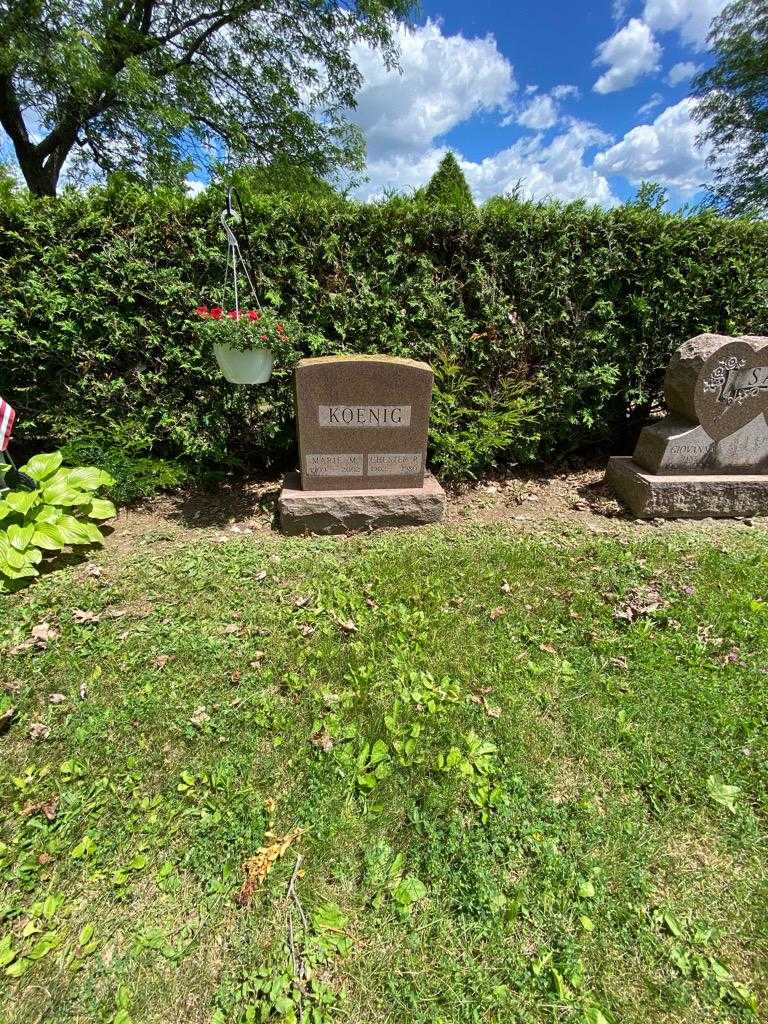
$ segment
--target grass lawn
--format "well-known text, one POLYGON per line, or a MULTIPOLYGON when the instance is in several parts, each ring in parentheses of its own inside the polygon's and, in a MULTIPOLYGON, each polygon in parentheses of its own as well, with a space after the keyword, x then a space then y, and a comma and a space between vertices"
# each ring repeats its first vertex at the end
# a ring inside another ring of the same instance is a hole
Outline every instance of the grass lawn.
POLYGON ((612 1024, 759 1020, 768 999, 768 854, 766 850, 768 682, 768 535, 744 530, 716 539, 691 530, 597 538, 574 528, 536 536, 493 525, 383 535, 356 540, 235 539, 108 558, 52 574, 19 596, 0 598, 0 709, 17 708, 0 742, 0 1019, 9 1024, 281 1021, 452 1024, 482 1022, 612 1024))

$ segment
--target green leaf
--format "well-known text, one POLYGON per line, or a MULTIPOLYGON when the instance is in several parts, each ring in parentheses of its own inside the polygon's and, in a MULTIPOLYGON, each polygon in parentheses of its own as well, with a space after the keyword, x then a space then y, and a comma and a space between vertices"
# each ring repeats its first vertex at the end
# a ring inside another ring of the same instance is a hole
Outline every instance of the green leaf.
POLYGON ((427 893, 427 888, 415 875, 406 875, 393 891, 392 895, 394 900, 403 907, 409 907, 414 903, 424 898, 427 893))
POLYGON ((90 518, 98 520, 104 520, 112 518, 118 514, 114 504, 110 500, 94 498, 90 506, 85 512, 90 518))
POLYGON ((46 523, 37 523, 34 528, 32 539, 32 544, 46 551, 54 551, 61 550, 67 543, 61 531, 57 526, 46 523))
POLYGON ((70 487, 91 492, 98 490, 102 485, 102 471, 95 467, 91 466, 81 467, 70 470, 67 475, 67 482, 70 487))
POLYGON ((71 545, 101 543, 103 539, 101 533, 94 524, 81 522, 73 516, 63 515, 56 524, 67 544, 71 545))
POLYGON ((42 523, 53 525, 57 523, 62 517, 63 513, 57 508, 53 506, 43 506, 35 512, 34 521, 35 525, 42 523))
POLYGON ((707 780, 707 788, 710 798, 719 804, 725 807, 732 813, 736 813, 736 800, 741 791, 740 787, 723 783, 717 781, 714 776, 710 775, 707 780))
POLYGON ((39 960, 46 956, 51 950, 56 948, 60 943, 60 938, 56 932, 51 931, 44 934, 33 946, 27 955, 33 961, 39 960))
POLYGON ((11 938, 10 934, 6 934, 0 941, 0 967, 4 967, 11 963, 16 958, 17 952, 11 947, 11 938))
POLYGON ((80 931, 78 939, 78 944, 82 947, 87 945, 92 938, 95 930, 93 924, 87 923, 80 931))
POLYGON ((662 919, 670 934, 675 937, 679 937, 683 935, 684 928, 678 918, 670 912, 662 912, 662 919))
POLYGON ((60 507, 75 507, 90 504, 92 499, 89 493, 79 490, 67 484, 62 484, 56 483, 45 488, 42 492, 41 496, 43 501, 47 504, 54 505, 60 507))
POLYGON ((61 452, 54 452, 52 453, 35 455, 21 468, 21 472, 26 473, 39 482, 46 480, 53 475, 61 465, 63 460, 61 452))
POLYGON ((13 548, 20 552, 24 552, 31 542, 35 531, 33 525, 21 526, 12 523, 7 530, 7 538, 13 548))
POLYGON ((30 966, 31 961, 26 958, 21 958, 12 963, 5 971, 6 976, 13 978, 18 978, 24 975, 30 966))
POLYGON ((590 1007, 585 1010, 581 1019, 580 1024, 609 1024, 607 1019, 598 1007, 590 1007))
POLYGON ((62 902, 61 897, 57 897, 54 895, 49 895, 43 903, 42 913, 46 920, 50 920, 55 914, 62 902))
POLYGON ((578 893, 581 898, 593 898, 595 895, 595 888, 591 881, 587 880, 579 885, 578 893))
POLYGON ((13 511, 25 516, 29 511, 39 500, 39 492, 11 491, 4 499, 7 506, 13 511))
POLYGON ((375 766, 383 762, 389 758, 389 753, 387 744, 381 740, 377 740, 373 745, 370 754, 370 765, 375 766))
POLYGON ((22 579, 33 578, 39 575, 38 571, 31 565, 26 564, 21 568, 14 568, 1 554, 0 556, 0 573, 10 579, 22 579))

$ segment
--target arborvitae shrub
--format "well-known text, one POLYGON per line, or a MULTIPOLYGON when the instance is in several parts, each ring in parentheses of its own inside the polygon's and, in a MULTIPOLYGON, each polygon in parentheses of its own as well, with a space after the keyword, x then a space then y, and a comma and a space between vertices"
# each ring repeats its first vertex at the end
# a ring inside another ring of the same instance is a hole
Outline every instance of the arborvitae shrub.
MULTIPOLYGON (((245 203, 255 275, 261 295, 303 324, 302 349, 306 353, 381 352, 424 359, 436 366, 439 388, 431 454, 454 477, 480 472, 495 459, 533 460, 601 444, 622 451, 659 396, 669 354, 681 341, 703 331, 768 334, 768 225, 701 214, 687 218, 642 208, 602 209, 496 200, 477 211, 409 199, 364 206, 339 199, 251 195, 245 203)), ((203 194, 195 200, 123 186, 50 200, 11 198, 0 213, 0 393, 19 409, 17 437, 59 443, 98 431, 124 433, 128 421, 153 442, 154 455, 208 463, 230 460, 265 466, 294 459, 292 374, 280 369, 266 386, 238 387, 226 383, 192 331, 192 309, 219 300, 226 248, 218 223, 221 195, 203 194)))

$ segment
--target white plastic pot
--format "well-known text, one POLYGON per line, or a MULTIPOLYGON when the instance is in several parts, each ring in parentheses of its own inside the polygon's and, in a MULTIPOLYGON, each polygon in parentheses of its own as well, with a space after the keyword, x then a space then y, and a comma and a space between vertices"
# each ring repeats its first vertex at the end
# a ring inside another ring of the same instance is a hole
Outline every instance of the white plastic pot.
POLYGON ((238 350, 226 345, 217 343, 213 346, 215 356, 224 377, 233 384, 258 384, 265 383, 270 379, 273 365, 273 354, 270 349, 262 348, 245 351, 238 350))

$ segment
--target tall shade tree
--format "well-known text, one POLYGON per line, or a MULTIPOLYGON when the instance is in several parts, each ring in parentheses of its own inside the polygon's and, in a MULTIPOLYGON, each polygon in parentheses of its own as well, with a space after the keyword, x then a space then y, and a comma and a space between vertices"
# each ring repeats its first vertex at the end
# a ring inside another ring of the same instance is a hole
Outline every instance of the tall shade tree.
POLYGON ((694 82, 694 90, 699 99, 696 115, 703 127, 701 141, 712 145, 711 163, 715 172, 715 180, 711 190, 717 203, 731 214, 765 214, 768 210, 768 0, 738 0, 727 7, 713 23, 709 38, 714 57, 714 65, 699 75, 694 82))
POLYGON ((226 151, 234 163, 268 163, 277 158, 301 164, 320 176, 339 168, 361 169, 364 151, 361 133, 347 120, 362 79, 354 60, 354 46, 363 43, 382 51, 388 64, 396 63, 392 26, 410 12, 414 0, 0 0, 0 123, 11 142, 25 181, 32 193, 54 196, 66 160, 82 173, 128 171, 153 181, 178 177, 185 167, 216 163, 226 151))

